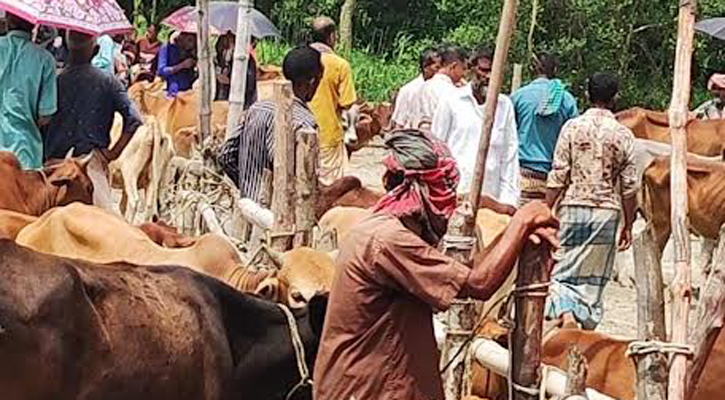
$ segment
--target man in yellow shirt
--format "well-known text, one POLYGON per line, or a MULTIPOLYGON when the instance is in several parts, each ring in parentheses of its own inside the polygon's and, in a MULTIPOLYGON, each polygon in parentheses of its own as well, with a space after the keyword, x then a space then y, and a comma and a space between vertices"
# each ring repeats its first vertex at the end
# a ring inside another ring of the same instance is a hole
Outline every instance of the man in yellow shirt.
POLYGON ((348 110, 356 102, 356 96, 351 68, 348 62, 333 52, 336 40, 336 26, 333 20, 327 17, 318 17, 312 23, 312 33, 314 42, 311 46, 322 54, 322 62, 324 69, 323 77, 313 99, 309 104, 319 127, 318 135, 320 151, 320 167, 319 171, 320 181, 324 184, 329 184, 344 176, 348 163, 348 156, 344 141, 344 134, 342 122, 342 113, 348 110))

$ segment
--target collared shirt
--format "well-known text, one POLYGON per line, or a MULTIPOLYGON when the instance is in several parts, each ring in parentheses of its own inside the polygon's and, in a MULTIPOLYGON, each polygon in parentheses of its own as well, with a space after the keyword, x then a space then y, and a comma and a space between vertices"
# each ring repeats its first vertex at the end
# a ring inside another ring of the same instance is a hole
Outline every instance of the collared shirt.
POLYGON ((62 158, 72 147, 76 155, 86 154, 96 149, 108 149, 110 142, 110 135, 115 113, 119 113, 123 120, 123 133, 133 134, 142 123, 141 116, 130 100, 124 88, 117 79, 105 72, 88 64, 83 65, 72 65, 59 75, 58 84, 59 94, 58 111, 52 120, 48 134, 45 139, 45 158, 62 158))
POLYGON ((194 79, 194 71, 191 69, 185 69, 173 74, 171 69, 183 61, 182 57, 181 50, 176 44, 167 44, 160 49, 158 57, 158 69, 157 74, 163 78, 167 84, 166 92, 168 96, 175 97, 179 92, 191 90, 194 79))
POLYGON ((405 85, 399 90, 395 103, 394 112, 391 119, 397 125, 406 128, 413 128, 413 119, 416 113, 415 108, 416 104, 415 102, 419 92, 422 88, 425 82, 424 77, 420 75, 405 85))
MULTIPOLYGON (((483 105, 480 105, 468 87, 456 96, 446 99, 442 99, 433 120, 431 130, 434 135, 447 144, 457 162, 461 176, 458 193, 470 193, 477 158, 483 123, 483 105)), ((484 193, 505 204, 516 206, 520 195, 518 182, 519 176, 518 139, 513 104, 507 96, 499 95, 487 160, 483 189, 484 193)))
POLYGON ((114 65, 115 57, 118 46, 109 35, 103 35, 98 38, 99 53, 92 59, 92 65, 112 75, 116 74, 114 65))
POLYGON ((413 127, 420 127, 421 124, 431 124, 441 100, 459 96, 463 89, 456 86, 448 75, 442 73, 438 73, 425 82, 418 95, 415 115, 413 117, 413 127))
POLYGON ((725 119, 725 104, 720 98, 715 98, 704 103, 694 110, 697 119, 709 120, 725 119))
MULTIPOLYGON (((244 123, 238 127, 234 135, 239 135, 239 186, 241 197, 258 201, 261 193, 261 183, 264 169, 273 169, 274 151, 274 127, 276 104, 272 101, 261 101, 255 103, 247 112, 244 123)), ((296 97, 293 101, 292 114, 292 127, 296 131, 302 128, 317 129, 314 116, 303 101, 296 97)))
POLYGON ((40 118, 52 116, 56 112, 57 104, 57 90, 55 61, 49 52, 32 43, 30 34, 22 31, 12 31, 0 39, 0 150, 13 152, 19 160, 22 167, 26 169, 38 169, 42 167, 42 139, 37 123, 40 118))
POLYGON ((576 100, 569 92, 565 92, 559 111, 549 116, 541 116, 536 114, 543 100, 548 96, 549 80, 544 78, 538 78, 528 85, 516 91, 511 97, 515 108, 519 139, 519 152, 520 164, 524 168, 547 174, 551 168, 553 154, 562 126, 570 119, 578 115, 576 100))
POLYGON ((343 131, 341 114, 342 110, 350 107, 357 100, 352 71, 349 63, 345 60, 332 52, 328 46, 316 42, 313 47, 321 52, 321 61, 324 68, 323 76, 314 97, 309 104, 319 126, 319 134, 318 138, 321 148, 337 148, 343 141, 343 131))
POLYGON ((555 153, 553 167, 548 179, 548 188, 565 190, 561 205, 585 206, 620 210, 621 198, 629 198, 637 193, 637 176, 634 153, 634 135, 630 130, 618 122, 610 111, 593 107, 580 117, 573 119, 564 125, 555 153), (622 186, 617 190, 618 185, 622 186))
POLYGON ((336 274, 331 291, 320 347, 315 365, 314 398, 318 400, 439 400, 444 398, 442 387, 432 320, 433 310, 446 310, 464 285, 470 273, 468 268, 430 246, 401 223, 398 219, 386 214, 375 214, 357 225, 342 243, 337 261, 336 274))

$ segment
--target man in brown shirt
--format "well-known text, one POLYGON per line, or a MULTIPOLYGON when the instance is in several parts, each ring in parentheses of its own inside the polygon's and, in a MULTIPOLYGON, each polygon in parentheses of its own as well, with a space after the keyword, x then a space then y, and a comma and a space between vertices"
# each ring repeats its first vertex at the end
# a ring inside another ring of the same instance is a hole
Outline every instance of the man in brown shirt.
POLYGON ((471 297, 484 300, 494 293, 508 276, 525 241, 533 233, 555 244, 557 222, 547 207, 539 202, 530 203, 518 212, 494 249, 470 268, 444 255, 434 247, 445 232, 448 220, 456 207, 457 167, 444 146, 415 131, 404 131, 393 136, 387 143, 393 152, 383 161, 388 170, 384 178, 388 193, 375 208, 375 213, 353 229, 340 249, 337 274, 332 288, 322 340, 314 372, 316 400, 443 400, 443 395, 432 323, 432 312, 446 310, 455 297, 471 297))

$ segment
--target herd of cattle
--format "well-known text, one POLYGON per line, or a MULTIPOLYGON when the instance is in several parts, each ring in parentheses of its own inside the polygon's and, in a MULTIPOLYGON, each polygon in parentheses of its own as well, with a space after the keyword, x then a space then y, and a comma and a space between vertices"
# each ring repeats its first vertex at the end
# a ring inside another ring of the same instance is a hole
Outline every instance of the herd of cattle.
MULTIPOLYGON (((199 100, 194 91, 170 101, 156 83, 140 82, 131 87, 130 94, 147 119, 120 158, 111 165, 115 186, 123 190, 125 219, 92 206, 92 185, 85 172, 89 159, 67 157, 47 165, 43 171, 22 171, 13 154, 0 153, 0 322, 0 385, 4 399, 246 399, 297 399, 312 398, 306 371, 312 370, 326 308, 326 299, 335 271, 334 254, 302 247, 283 254, 269 253, 277 268, 267 271, 248 268, 233 245, 220 236, 187 237, 152 216, 158 215, 157 204, 168 178, 167 170, 173 156, 192 157, 200 145, 194 114, 199 100), (141 206, 140 188, 146 197, 141 218, 136 218, 141 206)), ((722 198, 725 186, 720 122, 691 121, 688 127, 688 178, 690 215, 694 233, 716 240, 725 216, 722 198)), ((661 249, 669 236, 669 148, 659 142, 668 142, 666 115, 635 109, 620 113, 619 119, 633 129, 637 137, 643 192, 641 209, 655 230, 661 249)), ((628 342, 593 332, 558 330, 546 337, 543 354, 545 363, 563 367, 568 347, 578 345, 589 362, 588 386, 619 399, 634 399, 634 365, 624 354, 628 342)), ((364 187, 358 179, 349 176, 321 189, 316 212, 321 230, 344 240, 350 229, 383 194, 364 187)), ((347 127, 357 136, 348 142, 354 152, 389 125, 390 106, 362 106, 359 119, 347 127)), ((725 384, 716 378, 725 369, 725 337, 715 345, 694 399, 715 399, 725 392, 725 384)), ((504 229, 509 217, 481 209, 477 223, 482 253, 504 229)), ((483 398, 504 399, 506 384, 476 366, 473 393, 483 398)), ((224 140, 228 103, 213 103, 213 140, 224 140)), ((503 331, 488 323, 480 334, 501 340, 503 331)), ((118 136, 120 121, 113 130, 118 136)))

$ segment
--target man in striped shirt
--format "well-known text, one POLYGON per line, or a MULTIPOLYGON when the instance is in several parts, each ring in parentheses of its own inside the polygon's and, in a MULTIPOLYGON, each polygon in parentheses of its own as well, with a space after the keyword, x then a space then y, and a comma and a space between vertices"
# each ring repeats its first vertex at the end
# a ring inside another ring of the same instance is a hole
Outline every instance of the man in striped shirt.
MULTIPOLYGON (((276 107, 274 101, 261 101, 254 104, 248 111, 244 123, 237 128, 236 134, 240 134, 239 143, 239 189, 243 198, 249 198, 255 201, 260 201, 261 183, 264 169, 273 169, 274 140, 274 119, 276 107)), ((283 62, 283 75, 292 82, 294 96, 292 111, 292 124, 295 131, 304 128, 318 129, 315 118, 307 105, 314 95, 322 77, 323 71, 320 53, 310 47, 305 46, 292 49, 286 56, 283 62)))

